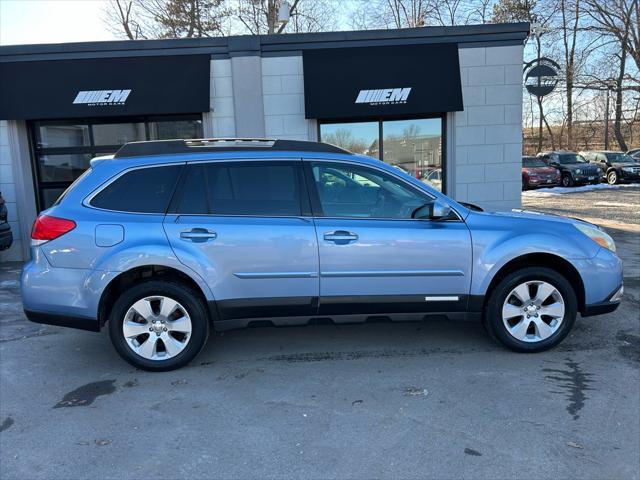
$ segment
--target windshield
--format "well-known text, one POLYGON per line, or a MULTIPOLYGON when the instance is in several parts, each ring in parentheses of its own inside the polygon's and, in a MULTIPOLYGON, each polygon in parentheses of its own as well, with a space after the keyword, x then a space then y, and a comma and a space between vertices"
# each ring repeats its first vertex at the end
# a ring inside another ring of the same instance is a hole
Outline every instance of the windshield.
POLYGON ((545 162, 541 159, 533 157, 525 158, 527 157, 523 158, 523 166, 527 168, 543 167, 547 166, 545 162))
POLYGON ((565 165, 567 164, 586 163, 587 163, 585 159, 581 156, 577 154, 560 154, 562 155, 558 155, 558 163, 565 165))
POLYGON ((605 154, 609 162, 616 163, 633 163, 638 161, 632 157, 631 156, 624 153, 607 153, 605 154))

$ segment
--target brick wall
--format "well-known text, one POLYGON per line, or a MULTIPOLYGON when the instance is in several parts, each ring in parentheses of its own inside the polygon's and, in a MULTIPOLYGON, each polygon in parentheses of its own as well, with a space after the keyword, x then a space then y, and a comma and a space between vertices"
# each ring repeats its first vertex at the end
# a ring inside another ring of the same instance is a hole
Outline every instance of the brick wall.
POLYGON ((262 58, 262 81, 265 121, 265 134, 267 138, 281 138, 295 140, 301 140, 316 139, 315 126, 316 122, 304 118, 304 97, 303 64, 301 56, 286 56, 284 57, 270 57, 262 58))
POLYGON ((210 61, 210 98, 211 114, 206 116, 204 120, 210 122, 209 128, 204 130, 206 132, 210 131, 214 137, 233 137, 236 135, 234 111, 233 90, 233 86, 230 59, 215 59, 210 61))
POLYGON ((464 112, 454 112, 453 140, 450 155, 454 185, 453 195, 457 200, 471 202, 490 209, 505 209, 516 208, 521 205, 522 106, 522 68, 523 46, 498 46, 500 47, 464 48, 459 49, 464 108, 464 112))

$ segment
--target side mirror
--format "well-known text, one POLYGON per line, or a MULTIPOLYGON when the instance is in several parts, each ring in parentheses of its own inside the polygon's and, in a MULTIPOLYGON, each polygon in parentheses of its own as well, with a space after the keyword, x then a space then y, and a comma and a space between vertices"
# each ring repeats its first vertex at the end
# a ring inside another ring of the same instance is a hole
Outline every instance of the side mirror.
POLYGON ((447 218, 451 215, 451 209, 449 205, 445 203, 440 200, 435 200, 418 208, 412 212, 412 218, 417 219, 422 219, 439 220, 447 218))

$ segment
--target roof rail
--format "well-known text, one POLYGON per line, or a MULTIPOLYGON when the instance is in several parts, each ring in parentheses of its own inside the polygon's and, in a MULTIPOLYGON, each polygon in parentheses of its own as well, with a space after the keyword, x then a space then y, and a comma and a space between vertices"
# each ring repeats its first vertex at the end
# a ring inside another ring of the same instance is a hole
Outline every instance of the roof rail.
POLYGON ((231 151, 258 150, 264 149, 280 151, 297 151, 331 153, 353 154, 347 150, 330 144, 317 142, 296 140, 280 140, 245 138, 211 138, 207 139, 186 139, 132 142, 125 144, 115 153, 114 158, 160 155, 181 154, 191 153, 231 151))

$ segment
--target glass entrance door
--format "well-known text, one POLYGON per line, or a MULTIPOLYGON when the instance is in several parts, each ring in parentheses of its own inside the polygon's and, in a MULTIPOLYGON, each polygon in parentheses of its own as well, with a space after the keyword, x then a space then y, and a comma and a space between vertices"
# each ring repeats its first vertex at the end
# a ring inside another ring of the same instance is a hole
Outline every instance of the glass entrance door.
POLYGON ((112 154, 127 142, 136 141, 184 138, 203 138, 202 118, 200 114, 188 115, 103 119, 64 120, 58 121, 32 121, 29 125, 33 147, 33 163, 36 191, 36 201, 39 212, 51 206, 66 188, 89 167, 90 160, 96 156, 112 154))

